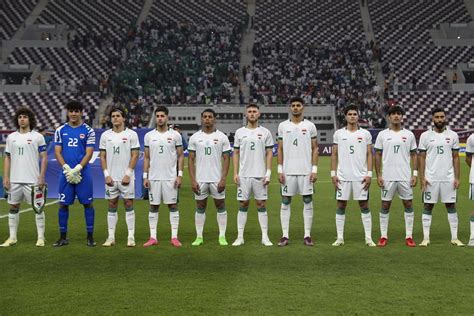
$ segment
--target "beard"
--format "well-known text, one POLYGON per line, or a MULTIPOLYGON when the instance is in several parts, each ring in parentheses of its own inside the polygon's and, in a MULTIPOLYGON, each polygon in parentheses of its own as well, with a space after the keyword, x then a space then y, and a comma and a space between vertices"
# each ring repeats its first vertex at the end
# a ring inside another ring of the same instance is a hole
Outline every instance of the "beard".
POLYGON ((435 122, 434 124, 436 128, 441 130, 442 129, 446 126, 446 122, 444 121, 442 122, 435 122))

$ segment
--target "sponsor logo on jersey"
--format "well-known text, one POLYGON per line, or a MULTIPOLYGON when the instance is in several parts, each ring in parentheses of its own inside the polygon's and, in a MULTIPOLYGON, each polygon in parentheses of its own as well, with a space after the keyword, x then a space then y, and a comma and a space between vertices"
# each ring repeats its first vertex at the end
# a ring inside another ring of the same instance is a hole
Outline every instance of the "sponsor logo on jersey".
POLYGON ((80 139, 84 139, 85 138, 85 134, 80 133, 82 134, 79 135, 80 139))

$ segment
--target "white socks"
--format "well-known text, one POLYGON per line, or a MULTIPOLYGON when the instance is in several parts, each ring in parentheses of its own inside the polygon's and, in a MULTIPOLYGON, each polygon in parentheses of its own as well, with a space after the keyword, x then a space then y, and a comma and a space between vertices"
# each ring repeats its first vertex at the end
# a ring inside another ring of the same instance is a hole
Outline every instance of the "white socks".
POLYGON ((303 209, 304 223, 304 238, 312 236, 311 235, 311 231, 313 219, 313 205, 312 201, 308 203, 304 203, 303 209))
POLYGON ((289 238, 289 225, 290 221, 291 207, 288 203, 288 205, 282 203, 281 206, 280 216, 282 229, 283 237, 289 238))
POLYGON ((268 214, 266 211, 266 209, 258 209, 258 218, 262 233, 262 240, 265 239, 269 239, 268 234, 268 214))
POLYGON ((336 214, 336 225, 337 235, 337 239, 342 240, 344 240, 344 232, 345 218, 345 214, 336 214))
POLYGON ((113 212, 109 211, 108 214, 107 218, 108 228, 108 232, 109 234, 108 239, 115 239, 115 234, 116 226, 118 219, 117 213, 115 208, 115 212, 113 212))
POLYGON ((406 238, 412 238, 413 229, 414 221, 414 214, 413 209, 409 209, 412 211, 408 212, 407 211, 406 212, 407 208, 404 213, 405 224, 406 232, 406 238))
POLYGON ((134 238, 135 228, 135 213, 132 207, 131 209, 126 209, 125 215, 126 219, 127 226, 128 230, 128 238, 134 238))
POLYGON ((45 213, 43 212, 40 213, 42 214, 35 214, 35 218, 36 224, 37 229, 38 239, 45 239, 44 232, 45 234, 45 213))
POLYGON ((372 227, 372 219, 370 211, 367 209, 366 213, 361 212, 361 217, 364 229, 366 239, 372 239, 371 235, 372 227))
POLYGON ((198 238, 202 238, 203 236, 203 229, 205 222, 206 218, 206 214, 203 212, 204 213, 195 212, 195 221, 196 233, 198 238))
POLYGON ((149 220, 150 234, 150 238, 157 239, 157 228, 159 217, 159 212, 151 212, 150 210, 149 215, 149 220))
POLYGON ((423 240, 429 240, 430 238, 430 229, 432 218, 431 211, 427 211, 425 209, 422 215, 423 236, 423 240))
POLYGON ((13 240, 17 240, 17 233, 19 222, 19 214, 18 212, 16 213, 9 213, 8 217, 9 229, 10 236, 9 239, 13 240))
POLYGON ((179 211, 176 209, 173 211, 170 210, 170 215, 169 213, 171 228, 171 238, 177 238, 178 232, 179 222, 180 214, 179 216, 179 211))
POLYGON ((384 210, 382 208, 379 214, 380 225, 381 235, 382 238, 388 238, 388 231, 389 215, 388 210, 384 210))
POLYGON ((246 210, 239 210, 238 213, 237 220, 238 236, 237 238, 243 239, 244 235, 244 231, 247 220, 247 212, 248 208, 244 209, 246 210))
POLYGON ((226 230, 227 224, 227 212, 224 210, 226 209, 218 209, 217 212, 217 220, 219 228, 219 237, 225 237, 226 230))

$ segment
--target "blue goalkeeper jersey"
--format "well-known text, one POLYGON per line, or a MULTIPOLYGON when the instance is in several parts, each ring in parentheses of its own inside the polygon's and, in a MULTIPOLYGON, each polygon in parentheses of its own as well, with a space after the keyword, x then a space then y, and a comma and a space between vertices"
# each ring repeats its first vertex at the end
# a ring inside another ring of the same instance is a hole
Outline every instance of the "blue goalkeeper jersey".
MULTIPOLYGON (((86 148, 89 147, 95 148, 95 131, 91 127, 84 123, 77 127, 73 127, 66 123, 55 130, 55 146, 62 146, 62 155, 66 163, 72 168, 79 164, 86 154, 86 148)), ((84 169, 88 168, 87 164, 84 169)))

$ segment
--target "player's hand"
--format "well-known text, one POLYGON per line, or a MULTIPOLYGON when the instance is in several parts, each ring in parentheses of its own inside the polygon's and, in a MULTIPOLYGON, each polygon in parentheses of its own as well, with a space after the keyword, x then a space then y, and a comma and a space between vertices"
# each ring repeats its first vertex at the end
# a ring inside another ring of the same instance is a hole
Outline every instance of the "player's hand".
POLYGON ((200 188, 198 182, 197 182, 194 180, 192 180, 191 183, 192 190, 195 194, 200 195, 200 188))
POLYGON ((125 175, 122 180, 121 183, 123 185, 129 185, 131 180, 130 177, 131 176, 125 175))
POLYGON ((10 188, 10 180, 8 176, 5 176, 3 179, 3 184, 4 188, 8 191, 10 188))
POLYGON ((338 176, 335 176, 331 178, 333 184, 336 190, 339 190, 339 186, 340 182, 338 176))
POLYGON ((108 175, 105 179, 105 184, 108 186, 113 186, 113 181, 111 177, 109 176, 108 175))
POLYGON ((428 185, 430 185, 430 184, 426 179, 425 177, 424 179, 422 179, 420 183, 420 187, 423 193, 424 192, 425 192, 428 185))
POLYGON ((460 185, 460 181, 459 179, 455 179, 453 182, 453 185, 454 189, 458 189, 460 185))
POLYGON ((74 175, 76 174, 69 173, 71 174, 66 175, 66 177, 69 183, 73 184, 77 184, 81 182, 82 178, 80 174, 74 175))
POLYGON ((182 183, 182 178, 181 176, 177 176, 177 177, 174 184, 174 188, 180 188, 182 183))
POLYGON ((226 184, 226 180, 227 179, 223 178, 219 181, 217 188, 218 192, 220 193, 224 191, 225 189, 226 184))
POLYGON ((316 181, 318 177, 317 178, 317 173, 311 173, 310 176, 309 181, 310 179, 310 183, 312 183, 316 182, 316 181))
POLYGON ((150 187, 150 183, 148 179, 143 179, 143 185, 145 188, 149 188, 150 187))
POLYGON ((265 186, 269 185, 270 181, 270 178, 269 177, 264 177, 263 180, 264 187, 265 186))
POLYGON ((412 176, 411 181, 411 187, 416 187, 417 183, 417 176, 412 176))
POLYGON ((381 176, 377 176, 377 183, 380 188, 383 188, 384 186, 384 181, 382 177, 381 176))
POLYGON ((285 175, 283 173, 279 173, 278 176, 278 177, 280 184, 284 185, 285 183, 285 175))
POLYGON ((364 183, 363 190, 367 191, 369 189, 371 182, 371 177, 366 176, 366 178, 365 176, 362 182, 363 185, 364 183))
POLYGON ((66 175, 72 170, 70 166, 68 164, 64 164, 62 167, 63 171, 63 174, 66 175))
POLYGON ((233 179, 235 184, 238 185, 240 185, 240 180, 238 175, 236 175, 238 174, 234 175, 233 179))
POLYGON ((41 175, 38 179, 38 185, 40 189, 43 189, 45 185, 45 181, 44 177, 41 177, 41 175))
POLYGON ((77 164, 74 168, 70 170, 70 174, 71 173, 75 175, 81 174, 80 173, 83 168, 81 164, 77 164))

